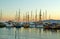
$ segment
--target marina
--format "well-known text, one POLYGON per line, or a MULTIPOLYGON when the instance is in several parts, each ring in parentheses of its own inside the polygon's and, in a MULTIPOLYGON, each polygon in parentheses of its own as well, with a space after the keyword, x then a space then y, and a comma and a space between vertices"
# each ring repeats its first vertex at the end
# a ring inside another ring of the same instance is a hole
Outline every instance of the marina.
POLYGON ((60 0, 0 0, 0 39, 60 39, 60 0))
MULTIPOLYGON (((39 13, 39 15, 37 15, 37 10, 35 11, 35 15, 32 14, 33 12, 32 11, 30 12, 31 14, 29 14, 29 12, 26 12, 26 14, 25 15, 23 15, 23 17, 21 18, 21 12, 19 8, 18 12, 16 11, 16 15, 14 20, 7 20, 7 21, 4 21, 2 19, 3 14, 2 14, 2 10, 1 10, 1 14, 0 14, 0 28, 8 27, 7 28, 13 28, 14 26, 15 28, 21 28, 21 27, 24 27, 24 28, 45 28, 45 29, 59 29, 60 28, 60 20, 53 20, 53 19, 50 19, 50 17, 51 15, 49 15, 49 19, 47 19, 47 10, 45 11, 46 14, 44 14, 42 15, 42 10, 40 9, 40 11, 38 13, 39 13), (42 16, 46 15, 46 20, 45 20, 42 18, 42 16), (21 19, 23 20, 21 21, 21 19), (59 21, 58 23, 57 21, 59 21), (24 17, 26 17, 24 18, 24 17), (32 17, 30 18, 30 17, 32 17), (32 20, 32 19, 34 19, 32 20), (31 16, 30 16, 31 15, 31 16), (33 17, 34 16, 34 17, 33 17), (23 18, 23 19, 22 18, 23 18), (43 20, 42 20, 43 19, 43 20)), ((44 12, 43 12, 44 13, 44 12)))

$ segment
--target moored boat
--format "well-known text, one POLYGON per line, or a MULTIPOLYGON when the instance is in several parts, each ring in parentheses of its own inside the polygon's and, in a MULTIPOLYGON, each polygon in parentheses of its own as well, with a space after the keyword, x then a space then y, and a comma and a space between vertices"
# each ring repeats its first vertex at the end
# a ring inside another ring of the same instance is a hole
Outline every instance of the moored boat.
POLYGON ((7 26, 3 23, 5 22, 0 22, 0 28, 3 28, 7 26))
POLYGON ((47 29, 60 29, 60 24, 54 23, 50 24, 48 24, 44 25, 44 28, 47 29))
POLYGON ((29 24, 23 24, 24 29, 25 28, 29 28, 29 24))
POLYGON ((22 26, 20 23, 16 22, 17 23, 13 24, 15 28, 21 28, 22 26))

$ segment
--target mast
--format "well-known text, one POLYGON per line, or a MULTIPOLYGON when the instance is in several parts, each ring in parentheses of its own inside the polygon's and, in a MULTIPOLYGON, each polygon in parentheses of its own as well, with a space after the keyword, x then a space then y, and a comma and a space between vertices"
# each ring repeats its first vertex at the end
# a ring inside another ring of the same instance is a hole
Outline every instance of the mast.
POLYGON ((29 11, 27 14, 27 20, 29 23, 29 11))
POLYGON ((45 12, 45 17, 47 21, 47 9, 45 12))
POLYGON ((18 23, 20 20, 20 10, 19 8, 18 19, 18 23))
POLYGON ((43 14, 43 21, 45 19, 44 16, 44 11, 43 14))
POLYGON ((52 23, 50 21, 51 17, 50 13, 49 16, 49 22, 47 23, 52 23))
POLYGON ((31 22, 32 20, 32 10, 31 12, 31 22))
POLYGON ((29 12, 27 12, 26 15, 26 22, 29 22, 29 12))
POLYGON ((40 9, 39 18, 39 22, 42 23, 42 17, 41 19, 42 14, 41 16, 41 11, 40 9))
POLYGON ((27 22, 27 11, 25 17, 25 22, 27 22))
POLYGON ((35 22, 37 22, 37 9, 36 11, 35 18, 35 22))
POLYGON ((25 17, 23 13, 23 21, 24 23, 25 19, 24 17, 25 17))
POLYGON ((51 19, 51 15, 49 13, 49 21, 51 19))
POLYGON ((1 9, 0 16, 0 22, 2 19, 2 11, 1 9))
POLYGON ((15 21, 17 21, 17 10, 16 12, 15 21))
POLYGON ((41 21, 41 15, 42 17, 41 12, 41 11, 40 9, 39 17, 39 21, 41 21))

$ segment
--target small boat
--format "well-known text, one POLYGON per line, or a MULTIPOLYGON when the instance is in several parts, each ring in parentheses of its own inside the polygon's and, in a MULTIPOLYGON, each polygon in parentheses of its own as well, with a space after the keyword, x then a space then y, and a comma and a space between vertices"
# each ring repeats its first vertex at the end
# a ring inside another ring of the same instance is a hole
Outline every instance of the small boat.
POLYGON ((44 28, 47 29, 60 29, 60 24, 54 23, 50 24, 48 24, 44 25, 44 28))
POLYGON ((29 28, 35 28, 35 24, 32 22, 29 23, 29 28))
POLYGON ((21 26, 14 26, 17 28, 21 28, 21 26))
POLYGON ((7 29, 8 28, 12 28, 13 26, 13 24, 11 23, 5 23, 7 29))
POLYGON ((44 29, 53 29, 49 26, 44 26, 44 29))
POLYGON ((7 26, 2 22, 0 22, 0 28, 3 28, 7 26))
POLYGON ((20 23, 17 23, 13 26, 16 28, 21 28, 22 27, 20 23))
POLYGON ((37 25, 36 28, 43 28, 43 24, 39 24, 41 25, 37 25))
POLYGON ((51 28, 53 29, 60 29, 60 25, 58 25, 53 27, 51 28))
POLYGON ((25 28, 29 28, 29 24, 23 24, 24 29, 25 28))
POLYGON ((42 28, 47 29, 52 29, 52 24, 49 24, 47 23, 43 25, 44 27, 42 28))
POLYGON ((35 28, 35 25, 30 25, 29 28, 35 28))

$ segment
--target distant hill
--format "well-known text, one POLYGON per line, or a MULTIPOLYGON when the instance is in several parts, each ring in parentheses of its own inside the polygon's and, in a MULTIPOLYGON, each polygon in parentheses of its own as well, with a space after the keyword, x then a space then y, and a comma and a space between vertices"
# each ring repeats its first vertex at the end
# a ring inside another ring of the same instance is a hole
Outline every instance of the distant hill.
POLYGON ((46 22, 55 23, 60 23, 60 20, 55 20, 51 19, 49 20, 45 20, 42 22, 46 22))

